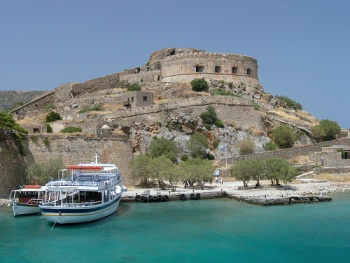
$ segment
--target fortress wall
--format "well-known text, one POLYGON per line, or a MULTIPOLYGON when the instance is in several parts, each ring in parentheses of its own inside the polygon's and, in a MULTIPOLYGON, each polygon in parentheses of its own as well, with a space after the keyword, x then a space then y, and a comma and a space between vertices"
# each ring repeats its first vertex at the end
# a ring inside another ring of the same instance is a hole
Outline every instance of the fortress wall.
MULTIPOLYGON (((297 156, 306 156, 312 153, 317 152, 321 152, 323 147, 329 147, 333 145, 345 145, 350 146, 350 139, 349 138, 345 139, 342 139, 324 142, 308 145, 291 148, 264 152, 231 158, 228 158, 228 163, 231 164, 237 161, 242 160, 255 159, 264 160, 270 158, 281 158, 290 159, 297 156)), ((220 161, 225 161, 224 159, 220 161)))
POLYGON ((148 114, 148 113, 161 111, 180 108, 184 107, 195 106, 208 106, 214 104, 230 105, 230 106, 234 105, 238 105, 252 107, 251 104, 253 101, 252 99, 235 97, 223 96, 209 96, 207 97, 191 98, 174 102, 157 104, 158 105, 153 105, 121 110, 119 110, 116 114, 110 115, 106 118, 114 117, 115 118, 119 118, 142 114, 148 114))
POLYGON ((232 54, 225 54, 202 52, 192 52, 188 53, 179 54, 167 57, 161 62, 162 80, 164 82, 189 82, 195 78, 200 78, 222 80, 233 82, 239 82, 243 80, 248 83, 257 84, 258 82, 257 60, 253 58, 245 56, 232 54), (195 72, 195 66, 204 66, 204 72, 195 72), (215 66, 221 67, 220 72, 215 72, 215 66), (237 67, 237 73, 232 73, 232 67, 237 67), (250 75, 246 74, 248 67, 251 71, 250 75))
POLYGON ((100 162, 115 163, 121 170, 124 180, 128 181, 128 177, 130 176, 129 167, 130 160, 132 159, 132 149, 129 142, 126 137, 114 139, 112 138, 105 139, 99 138, 90 138, 75 136, 68 136, 50 135, 44 136, 40 135, 35 140, 29 137, 28 142, 29 149, 33 157, 35 162, 43 162, 47 161, 51 158, 62 158, 65 165, 75 164, 92 161, 96 153, 99 154, 100 162), (44 142, 45 138, 47 138, 50 143, 47 147, 44 142))
POLYGON ((11 111, 10 113, 16 121, 22 119, 27 116, 27 117, 31 117, 35 116, 40 113, 43 107, 50 104, 54 105, 55 101, 55 91, 50 91, 42 96, 18 108, 11 111))
POLYGON ((71 93, 74 83, 68 83, 59 86, 55 88, 55 102, 64 102, 70 100, 72 97, 71 93))
POLYGON ((113 74, 98 78, 87 81, 82 83, 78 83, 74 84, 70 93, 74 96, 80 95, 81 94, 92 93, 99 90, 107 89, 111 89, 119 87, 123 86, 122 85, 122 83, 120 83, 119 73, 115 73, 117 74, 113 74))
POLYGON ((126 81, 129 83, 151 82, 159 81, 160 77, 160 71, 148 71, 144 72, 129 74, 121 74, 120 77, 120 81, 126 81))

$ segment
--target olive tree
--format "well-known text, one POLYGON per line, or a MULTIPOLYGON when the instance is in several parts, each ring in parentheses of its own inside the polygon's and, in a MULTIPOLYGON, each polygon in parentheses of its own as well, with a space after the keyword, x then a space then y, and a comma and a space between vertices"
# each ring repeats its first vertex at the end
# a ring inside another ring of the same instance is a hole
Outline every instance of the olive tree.
POLYGON ((34 163, 29 166, 27 170, 27 180, 29 183, 36 184, 45 185, 48 181, 52 180, 57 179, 59 170, 64 168, 65 167, 61 159, 57 158, 58 159, 50 159, 46 162, 40 163, 34 163))
POLYGON ((176 142, 172 140, 169 140, 163 137, 161 138, 157 138, 151 143, 147 152, 148 155, 153 158, 157 157, 164 156, 169 159, 173 162, 176 162, 178 152, 176 142))
POLYGON ((146 186, 148 186, 148 181, 151 177, 151 171, 149 163, 151 162, 152 158, 144 154, 137 155, 131 162, 130 166, 132 177, 135 179, 141 180, 141 185, 146 186))
POLYGON ((191 135, 189 140, 186 144, 190 152, 190 156, 194 158, 205 158, 206 156, 206 150, 208 146, 207 138, 202 134, 200 133, 196 133, 192 135, 191 135))
POLYGON ((341 129, 337 122, 328 120, 327 119, 325 120, 321 120, 318 125, 315 126, 311 128, 311 137, 317 141, 327 141, 336 139, 337 135, 339 135, 341 131, 341 129))
POLYGON ((284 159, 280 158, 270 158, 266 160, 266 178, 270 180, 272 185, 279 185, 279 181, 281 180, 285 183, 292 181, 296 176, 297 172, 295 168, 289 165, 288 161, 284 159))
POLYGON ((189 182, 189 183, 192 187, 196 181, 199 183, 203 181, 208 181, 212 178, 214 169, 211 162, 209 160, 205 159, 197 158, 193 158, 195 159, 190 159, 186 161, 179 164, 179 170, 180 168, 182 175, 183 173, 183 179, 189 182))
POLYGON ((285 125, 282 125, 278 127, 273 131, 272 135, 274 143, 280 148, 288 148, 293 147, 295 138, 295 134, 294 133, 290 127, 285 125))
POLYGON ((252 176, 252 171, 251 173, 252 168, 251 161, 253 160, 242 160, 244 161, 239 161, 235 163, 235 164, 231 166, 230 171, 231 177, 233 177, 238 180, 240 180, 243 182, 243 186, 246 187, 248 187, 248 182, 251 180, 252 176))

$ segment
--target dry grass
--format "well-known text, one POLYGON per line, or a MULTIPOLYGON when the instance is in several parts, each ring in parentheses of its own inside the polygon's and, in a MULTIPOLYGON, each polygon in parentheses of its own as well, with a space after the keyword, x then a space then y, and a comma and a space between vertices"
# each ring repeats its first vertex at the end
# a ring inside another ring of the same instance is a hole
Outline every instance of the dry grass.
POLYGON ((322 174, 318 174, 313 176, 313 179, 323 180, 327 180, 331 182, 345 182, 350 183, 350 173, 335 174, 323 173, 322 174))

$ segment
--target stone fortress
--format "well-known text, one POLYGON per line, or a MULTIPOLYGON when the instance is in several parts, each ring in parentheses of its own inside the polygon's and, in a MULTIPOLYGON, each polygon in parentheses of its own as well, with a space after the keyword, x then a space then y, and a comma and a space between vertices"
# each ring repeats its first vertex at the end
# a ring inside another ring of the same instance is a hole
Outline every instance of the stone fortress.
MULTIPOLYGON (((256 59, 242 55, 211 53, 189 48, 180 49, 166 48, 150 54, 150 59, 145 65, 80 83, 67 83, 59 86, 36 99, 10 112, 20 125, 28 131, 27 147, 30 154, 26 156, 27 163, 40 162, 59 157, 67 164, 79 163, 83 160, 90 160, 97 152, 102 162, 115 163, 119 166, 125 179, 126 186, 132 184, 129 168, 129 164, 135 154, 145 151, 155 137, 164 137, 176 141, 182 154, 187 152, 185 144, 190 135, 198 131, 205 133, 211 146, 215 140, 222 146, 226 144, 229 150, 226 154, 211 148, 217 155, 217 160, 232 162, 241 158, 268 158, 271 154, 281 157, 290 158, 321 150, 324 146, 332 146, 331 142, 311 145, 308 137, 304 136, 300 144, 291 149, 265 152, 263 146, 269 140, 269 131, 282 124, 288 125, 296 131, 306 133, 317 122, 316 118, 305 112, 288 109, 270 94, 265 93, 258 80, 258 67, 256 59), (225 128, 208 131, 204 129, 199 116, 209 106, 214 106, 219 119, 225 124, 225 128), (209 84, 209 89, 218 89, 232 92, 235 96, 210 96, 208 92, 197 93, 191 90, 190 81, 203 77, 209 84), (256 145, 254 157, 240 156, 235 142, 249 137, 253 138, 256 145), (61 115, 62 120, 51 123, 53 133, 46 133, 45 117, 52 108, 61 115), (81 134, 62 134, 59 130, 70 126, 78 126, 83 129, 81 134), (127 92, 126 87, 134 82, 142 86, 142 91, 127 92), (79 111, 101 105, 104 110, 81 113, 79 111), (260 105, 260 111, 255 107, 260 105)), ((341 145, 350 145, 350 138, 342 140, 341 145)))
MULTIPOLYGON (((235 90, 240 89, 247 93, 260 94, 264 92, 258 81, 258 69, 257 60, 247 56, 231 54, 210 53, 195 49, 189 48, 180 49, 170 48, 166 48, 161 50, 154 52, 145 66, 126 70, 121 72, 90 80, 82 83, 68 83, 57 87, 43 96, 25 105, 16 109, 11 112, 15 119, 19 120, 27 116, 31 117, 38 113, 45 105, 51 104, 56 105, 61 103, 65 103, 77 97, 98 91, 123 87, 126 84, 138 83, 142 86, 152 86, 147 89, 153 92, 152 85, 157 86, 165 84, 189 84, 193 79, 202 78, 208 81, 217 81, 230 83, 235 90)), ((123 104, 123 99, 121 95, 113 98, 118 103, 123 104)), ((134 107, 137 106, 134 102, 134 107)), ((140 105, 145 107, 145 104, 140 105)))

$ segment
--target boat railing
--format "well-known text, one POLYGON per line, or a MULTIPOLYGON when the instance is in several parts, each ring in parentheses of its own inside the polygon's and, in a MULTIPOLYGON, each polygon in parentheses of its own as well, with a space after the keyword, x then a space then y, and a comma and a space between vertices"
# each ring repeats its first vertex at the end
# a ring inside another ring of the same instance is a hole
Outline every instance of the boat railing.
POLYGON ((93 206, 101 204, 101 201, 92 201, 90 202, 74 203, 65 203, 61 205, 64 207, 86 207, 93 206))
POLYGON ((31 199, 25 204, 32 205, 37 205, 44 200, 42 199, 31 199))
POLYGON ((103 178, 100 177, 101 180, 97 181, 92 180, 88 180, 68 181, 52 181, 46 184, 46 186, 83 186, 96 187, 100 187, 105 186, 106 183, 114 183, 118 181, 119 180, 118 177, 114 176, 106 176, 103 178))

